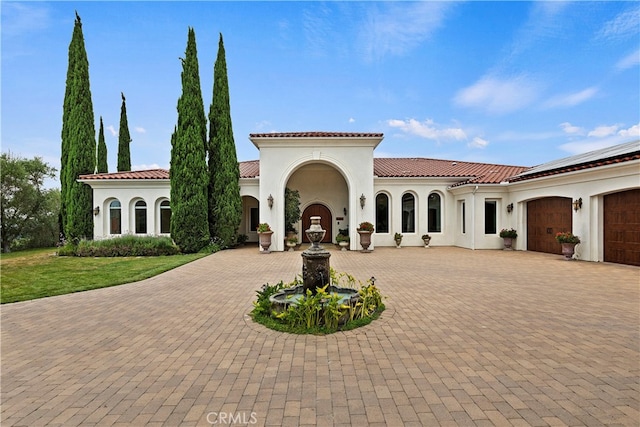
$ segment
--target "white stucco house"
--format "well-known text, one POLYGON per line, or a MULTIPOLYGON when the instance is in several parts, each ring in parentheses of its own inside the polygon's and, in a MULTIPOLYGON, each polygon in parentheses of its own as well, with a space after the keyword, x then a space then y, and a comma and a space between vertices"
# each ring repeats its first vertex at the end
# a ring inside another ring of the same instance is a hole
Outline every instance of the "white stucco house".
MULTIPOLYGON (((310 216, 319 215, 327 232, 325 242, 333 242, 340 229, 349 229, 351 250, 359 249, 357 226, 365 220, 375 225, 371 248, 395 245, 393 237, 396 232, 404 234, 403 246, 420 246, 422 234, 430 234, 433 247, 452 245, 472 249, 501 249, 503 244, 498 232, 504 228, 515 228, 518 233, 514 249, 561 253, 554 234, 560 231, 571 231, 583 240, 576 250, 577 259, 603 261, 640 265, 640 140, 561 159, 533 167, 515 166, 422 158, 375 158, 374 152, 384 135, 379 133, 314 132, 250 134, 249 138, 259 150, 259 160, 239 162, 243 215, 239 233, 247 235, 250 242, 257 242, 256 226, 260 222, 268 222, 274 232, 271 250, 284 251, 284 192, 286 187, 299 191, 303 216, 297 227, 299 240, 305 241, 310 216)), ((169 170, 155 170, 84 175, 78 180, 93 187, 94 213, 94 236, 98 239, 123 234, 168 234, 171 214, 169 170)))

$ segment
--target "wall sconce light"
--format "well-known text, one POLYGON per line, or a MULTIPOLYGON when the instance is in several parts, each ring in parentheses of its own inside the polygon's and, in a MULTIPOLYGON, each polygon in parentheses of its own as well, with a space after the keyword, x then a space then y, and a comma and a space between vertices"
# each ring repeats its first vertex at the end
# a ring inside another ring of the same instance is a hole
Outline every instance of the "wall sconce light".
POLYGON ((511 203, 506 206, 506 208, 508 213, 511 213, 513 210, 513 203, 511 203))
POLYGON ((274 199, 272 195, 270 194, 268 198, 267 199, 269 208, 272 209, 274 201, 274 199))
POLYGON ((573 207, 574 211, 578 211, 582 206, 582 198, 580 198, 573 201, 573 207))
POLYGON ((347 213, 347 208, 345 207, 344 206, 343 211, 343 212, 346 217, 347 213))
POLYGON ((364 207, 366 202, 366 198, 363 193, 360 197, 360 203, 362 210, 364 207))
POLYGON ((99 206, 96 206, 93 210, 94 217, 95 216, 97 216, 99 214, 100 210, 99 206))

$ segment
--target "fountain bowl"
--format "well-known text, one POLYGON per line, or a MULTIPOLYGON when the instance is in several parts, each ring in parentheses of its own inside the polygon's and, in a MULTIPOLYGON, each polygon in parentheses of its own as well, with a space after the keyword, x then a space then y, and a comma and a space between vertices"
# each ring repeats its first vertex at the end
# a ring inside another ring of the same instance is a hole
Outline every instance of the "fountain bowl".
MULTIPOLYGON (((280 313, 287 310, 290 305, 297 305, 300 300, 306 297, 303 284, 290 288, 284 289, 275 293, 269 297, 273 311, 280 313)), ((339 304, 348 304, 353 308, 360 300, 360 295, 357 289, 343 287, 339 287, 331 284, 326 291, 328 295, 337 294, 341 297, 339 304)), ((345 323, 348 319, 348 315, 345 319, 341 319, 340 324, 345 323)))

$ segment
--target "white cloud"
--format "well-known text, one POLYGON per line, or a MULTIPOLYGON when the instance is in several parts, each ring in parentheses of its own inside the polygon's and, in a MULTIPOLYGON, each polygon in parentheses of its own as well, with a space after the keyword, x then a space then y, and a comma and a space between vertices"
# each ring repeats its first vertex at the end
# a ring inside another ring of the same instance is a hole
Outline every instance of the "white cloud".
POLYGON ((628 128, 618 130, 619 125, 605 126, 600 126, 588 133, 587 138, 578 141, 574 141, 561 145, 560 148, 572 154, 579 154, 608 147, 619 144, 631 141, 635 138, 640 138, 640 123, 631 126, 628 128))
POLYGON ((581 91, 573 93, 560 95, 554 97, 547 101, 544 105, 547 107, 571 107, 579 104, 588 100, 598 93, 598 88, 594 87, 590 87, 581 91))
POLYGON ((490 113, 497 114, 504 114, 521 109, 532 103, 537 97, 539 90, 539 85, 526 76, 523 75, 510 78, 501 79, 487 75, 472 85, 459 91, 454 98, 454 102, 461 106, 482 109, 490 113))
POLYGON ((415 135, 423 138, 435 140, 446 139, 464 140, 468 137, 462 128, 441 128, 430 119, 423 122, 420 122, 414 119, 403 120, 391 119, 386 121, 388 126, 399 129, 406 134, 415 135))
POLYGON ((622 71, 633 67, 640 64, 640 48, 620 60, 616 64, 615 68, 619 71, 622 71))
POLYGON ((478 148, 482 149, 487 147, 489 144, 489 142, 479 137, 474 137, 472 141, 468 144, 468 147, 473 148, 478 148))
POLYGON ((627 129, 622 129, 618 131, 618 135, 622 137, 640 137, 640 124, 636 124, 627 129))
POLYGON ((446 17, 447 13, 454 4, 447 2, 398 2, 396 3, 368 3, 366 13, 364 25, 360 30, 358 38, 365 60, 378 60, 388 55, 401 56, 429 38, 431 34, 441 27, 446 17))
POLYGON ((610 126, 600 126, 595 128, 587 134, 588 137, 592 137, 601 138, 609 136, 614 135, 618 129, 618 125, 612 125, 610 126))
POLYGON ((639 29, 638 22, 640 22, 640 8, 632 5, 632 8, 619 14, 613 19, 605 23, 603 27, 597 35, 597 38, 610 40, 613 39, 620 39, 635 35, 637 34, 639 29))
POLYGON ((581 128, 577 126, 571 125, 572 124, 568 122, 564 122, 559 125, 565 133, 573 135, 580 135, 584 134, 584 130, 581 128))
POLYGON ((260 131, 264 130, 264 129, 272 126, 271 122, 267 120, 262 120, 262 121, 255 123, 255 129, 260 131))
POLYGON ((146 133, 146 129, 142 127, 138 127, 140 126, 134 128, 135 132, 139 133, 144 134, 146 133))
POLYGON ((352 118, 349 118, 348 122, 350 123, 354 123, 356 121, 355 118, 351 117, 352 118))
POLYGON ((118 136, 118 133, 112 124, 105 128, 108 130, 109 130, 113 137, 114 136, 118 136))
POLYGON ((2 32, 3 36, 18 36, 28 32, 32 32, 45 29, 49 26, 50 18, 48 9, 40 5, 28 4, 20 2, 2 2, 1 12, 2 16, 2 32))
MULTIPOLYGON (((163 169, 162 167, 155 163, 151 164, 145 164, 133 165, 131 169, 133 171, 137 171, 155 169, 163 169)), ((168 167, 164 167, 164 169, 169 169, 168 167)))

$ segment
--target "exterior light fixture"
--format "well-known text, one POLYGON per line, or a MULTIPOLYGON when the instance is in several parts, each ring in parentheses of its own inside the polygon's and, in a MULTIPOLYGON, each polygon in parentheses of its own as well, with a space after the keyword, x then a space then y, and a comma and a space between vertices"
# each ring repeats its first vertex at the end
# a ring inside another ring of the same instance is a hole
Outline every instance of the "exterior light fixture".
POLYGON ((573 207, 574 211, 578 211, 582 206, 582 198, 580 198, 573 201, 573 207))
POLYGON ((94 217, 95 216, 97 216, 99 214, 100 210, 99 206, 96 206, 93 210, 94 217))
POLYGON ((364 207, 366 202, 366 198, 363 193, 360 197, 360 203, 362 210, 364 207))
POLYGON ((513 210, 513 203, 511 203, 506 206, 506 208, 508 213, 511 213, 513 210))
POLYGON ((343 212, 346 217, 347 213, 347 208, 345 207, 344 206, 343 211, 343 212))
POLYGON ((267 199, 268 205, 270 209, 273 207, 274 199, 272 195, 270 194, 268 198, 267 199))

